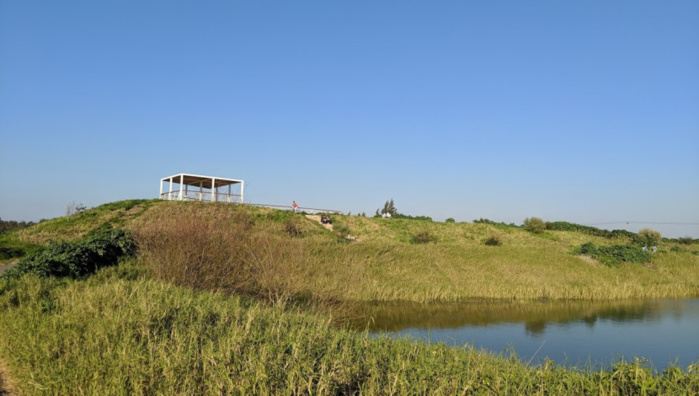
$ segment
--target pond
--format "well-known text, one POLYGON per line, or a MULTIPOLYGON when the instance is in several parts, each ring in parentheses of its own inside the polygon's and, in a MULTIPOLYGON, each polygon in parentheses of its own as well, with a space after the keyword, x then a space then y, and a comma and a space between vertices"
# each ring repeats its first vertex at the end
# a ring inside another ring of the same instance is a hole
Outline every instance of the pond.
POLYGON ((353 325, 355 329, 368 329, 373 335, 386 334, 392 337, 410 337, 417 340, 446 343, 455 346, 469 345, 509 356, 512 351, 525 363, 540 364, 547 358, 563 365, 597 369, 609 367, 620 360, 633 361, 634 357, 645 358, 654 369, 660 370, 674 364, 686 369, 688 365, 699 361, 699 299, 678 300, 629 301, 600 303, 586 302, 539 302, 526 304, 477 302, 465 304, 422 305, 418 304, 396 305, 369 305, 359 308, 363 315, 353 325))

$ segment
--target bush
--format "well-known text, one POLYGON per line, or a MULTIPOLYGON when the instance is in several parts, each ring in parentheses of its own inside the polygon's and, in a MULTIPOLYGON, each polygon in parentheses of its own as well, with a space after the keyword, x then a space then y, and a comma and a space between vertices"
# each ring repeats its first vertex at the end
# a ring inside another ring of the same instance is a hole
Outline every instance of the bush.
POLYGON ((590 235, 603 237, 611 239, 621 237, 627 237, 636 240, 637 236, 636 234, 625 230, 605 230, 594 227, 561 221, 557 221, 553 222, 546 222, 546 230, 563 231, 572 231, 584 233, 590 235))
POLYGON ((413 235, 411 239, 411 243, 418 244, 424 244, 432 242, 436 242, 437 240, 436 236, 427 231, 422 231, 413 235))
POLYGON ((500 223, 487 219, 481 218, 479 219, 473 220, 474 225, 475 224, 487 224, 495 226, 503 227, 507 227, 518 228, 520 227, 513 223, 507 224, 503 222, 498 222, 500 223))
POLYGON ((661 235, 660 232, 653 230, 649 228, 644 228, 638 232, 638 238, 641 245, 648 246, 656 246, 661 239, 661 235))
POLYGON ((496 236, 492 236, 486 240, 484 244, 487 246, 499 246, 502 244, 500 239, 496 236))
POLYGON ((337 221, 333 223, 333 231, 335 234, 338 240, 346 240, 350 234, 351 232, 349 226, 343 223, 338 223, 337 221))
POLYGON ((293 237, 297 237, 303 235, 303 229, 302 231, 300 220, 296 217, 289 217, 284 224, 285 230, 289 236, 293 237))
POLYGON ((25 255, 25 251, 23 249, 15 247, 0 247, 0 260, 5 260, 13 258, 21 257, 25 255))
POLYGON ((110 229, 106 230, 100 230, 76 242, 56 242, 22 260, 13 268, 8 271, 4 276, 13 277, 18 277, 24 274, 33 274, 40 277, 64 277, 77 278, 89 275, 104 267, 116 265, 121 257, 132 254, 135 249, 135 244, 128 233, 120 229, 110 229))
POLYGON ((453 218, 447 218, 445 221, 445 223, 455 223, 455 219, 453 218))
POLYGON ((678 240, 678 242, 682 244, 689 245, 695 242, 695 240, 691 237, 687 236, 685 237, 680 237, 678 240))
POLYGON ((241 206, 229 211, 214 211, 215 216, 204 216, 207 207, 189 206, 173 206, 141 226, 135 233, 140 256, 155 278, 197 290, 214 290, 232 294, 241 294, 266 299, 275 303, 293 300, 299 297, 295 287, 300 283, 301 268, 309 258, 304 249, 304 244, 297 238, 288 238, 287 217, 280 225, 276 221, 259 224, 251 220, 251 213, 241 206))
POLYGON ((528 231, 538 234, 542 233, 546 228, 546 223, 541 219, 537 217, 525 218, 523 225, 525 229, 528 231))
POLYGON ((593 243, 589 242, 575 249, 573 253, 577 255, 585 255, 593 258, 608 266, 618 266, 621 262, 640 263, 645 263, 650 261, 651 257, 650 253, 637 246, 624 245, 604 246, 597 247, 593 243))

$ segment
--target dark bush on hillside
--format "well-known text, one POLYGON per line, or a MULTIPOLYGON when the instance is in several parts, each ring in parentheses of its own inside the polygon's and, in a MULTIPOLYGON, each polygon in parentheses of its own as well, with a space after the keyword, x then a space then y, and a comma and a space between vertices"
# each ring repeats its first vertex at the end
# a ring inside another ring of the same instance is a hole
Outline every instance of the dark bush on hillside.
POLYGON ((481 219, 473 220, 474 225, 475 224, 487 224, 495 226, 504 227, 520 228, 519 226, 513 223, 507 224, 503 222, 499 222, 499 223, 488 219, 480 218, 481 219))
POLYGON ((500 239, 496 236, 492 236, 483 243, 487 246, 500 246, 502 243, 500 239))
POLYGON ((641 230, 637 233, 639 243, 645 246, 656 246, 661 239, 661 235, 660 232, 653 230, 649 228, 645 228, 641 230))
POLYGON ((342 223, 335 222, 333 225, 333 231, 335 234, 338 240, 346 240, 350 234, 351 230, 350 229, 346 224, 342 223))
POLYGON ((445 223, 455 223, 455 219, 453 218, 447 218, 445 221, 445 223))
POLYGON ((129 234, 122 229, 112 229, 110 230, 102 230, 92 234, 76 242, 59 242, 51 244, 37 253, 22 260, 13 268, 8 271, 5 275, 9 277, 18 277, 24 274, 33 274, 40 277, 64 277, 77 278, 89 275, 104 267, 116 265, 121 257, 132 254, 136 248, 129 234))
POLYGON ((695 241, 693 238, 692 238, 688 236, 686 237, 682 237, 678 238, 678 242, 682 244, 689 245, 696 242, 695 241))
POLYGON ((546 230, 563 231, 572 231, 584 233, 589 235, 603 237, 611 239, 611 238, 626 237, 630 238, 635 241, 637 238, 637 234, 624 230, 612 230, 612 231, 600 229, 594 227, 577 224, 561 221, 557 221, 553 222, 546 222, 546 230))
POLYGON ((541 218, 535 217, 526 218, 523 223, 524 228, 528 231, 538 234, 542 233, 546 228, 546 224, 541 218))
POLYGON ((285 230, 289 236, 293 237, 297 237, 303 235, 303 231, 302 229, 300 220, 296 217, 289 217, 284 224, 285 230))
POLYGON ((427 221, 433 221, 432 217, 426 216, 415 216, 407 215, 400 213, 395 213, 392 217, 392 218, 397 219, 416 220, 427 221))
POLYGON ((621 262, 638 263, 645 263, 651 261, 651 254, 637 246, 625 245, 603 246, 595 246, 593 243, 589 242, 575 249, 573 253, 577 255, 585 255, 593 258, 608 266, 618 266, 621 262))
POLYGON ((23 249, 14 247, 0 247, 0 260, 6 260, 8 259, 21 257, 25 255, 25 253, 23 249))
POLYGON ((437 240, 436 236, 427 231, 422 231, 413 235, 411 239, 411 243, 418 244, 424 244, 432 242, 436 242, 437 240))
POLYGON ((26 228, 35 224, 34 222, 18 221, 5 221, 1 219, 0 220, 0 233, 2 233, 18 229, 26 228))

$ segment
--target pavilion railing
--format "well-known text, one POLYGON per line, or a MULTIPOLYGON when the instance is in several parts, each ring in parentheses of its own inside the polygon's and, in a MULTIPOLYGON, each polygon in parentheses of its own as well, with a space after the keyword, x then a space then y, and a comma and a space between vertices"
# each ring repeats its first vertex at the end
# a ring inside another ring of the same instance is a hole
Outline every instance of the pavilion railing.
MULTIPOLYGON (((231 203, 242 203, 242 195, 231 193, 231 194, 219 192, 214 193, 209 191, 191 191, 184 190, 182 192, 182 196, 181 200, 186 201, 218 202, 231 203)), ((164 200, 180 200, 180 190, 174 190, 170 192, 165 192, 161 194, 160 198, 164 200)))
MULTIPOLYGON (((181 200, 186 201, 217 202, 228 203, 243 203, 241 194, 216 193, 214 194, 209 191, 191 191, 183 190, 181 200), (211 199, 215 196, 215 201, 211 199)), ((332 209, 313 208, 307 207, 298 207, 297 212, 314 213, 341 213, 341 211, 332 209)), ((160 195, 160 199, 165 200, 170 200, 175 201, 180 200, 180 190, 174 190, 171 192, 165 192, 160 195)), ((244 203, 247 205, 263 207, 284 210, 293 210, 292 206, 288 205, 278 205, 264 204, 244 203)))

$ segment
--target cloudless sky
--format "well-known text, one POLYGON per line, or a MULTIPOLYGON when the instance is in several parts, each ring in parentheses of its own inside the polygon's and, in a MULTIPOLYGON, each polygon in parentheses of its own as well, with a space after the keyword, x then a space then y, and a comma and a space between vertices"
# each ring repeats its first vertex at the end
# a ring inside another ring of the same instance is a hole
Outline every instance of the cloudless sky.
POLYGON ((648 226, 670 237, 699 236, 699 1, 432 1, 57 1, 9 0, 0 2, 0 218, 7 220, 36 220, 64 215, 67 204, 74 201, 90 207, 122 199, 158 197, 160 179, 180 172, 244 179, 247 202, 326 208, 371 215, 391 197, 401 213, 469 221, 480 218, 519 224, 530 216, 636 231, 648 226))

